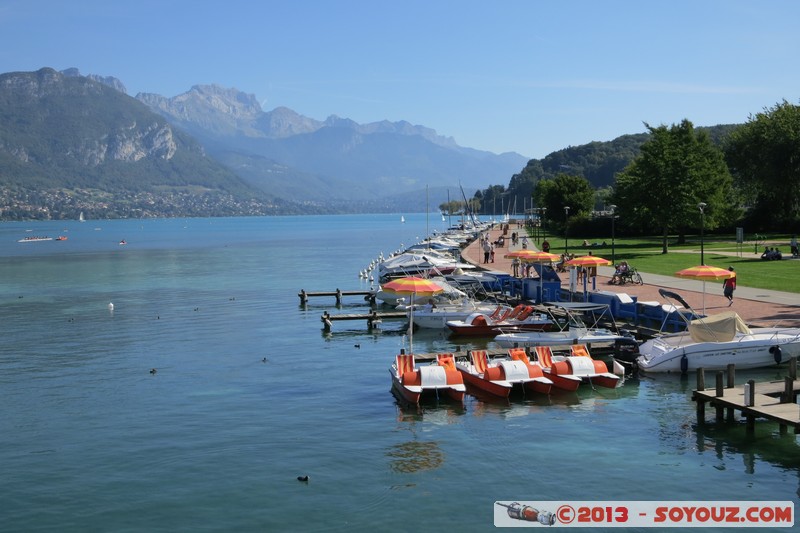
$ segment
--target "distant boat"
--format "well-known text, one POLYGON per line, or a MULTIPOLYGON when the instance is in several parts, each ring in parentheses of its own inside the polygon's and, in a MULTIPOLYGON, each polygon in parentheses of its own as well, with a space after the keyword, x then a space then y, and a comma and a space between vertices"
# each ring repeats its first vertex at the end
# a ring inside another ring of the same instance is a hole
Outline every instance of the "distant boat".
POLYGON ((127 243, 124 239, 120 241, 119 244, 120 245, 126 245, 127 243))
POLYGON ((55 240, 59 241, 63 241, 67 240, 67 237, 65 236, 60 236, 55 239, 55 240))
POLYGON ((82 212, 80 212, 79 217, 79 222, 85 222, 84 213, 82 212))
POLYGON ((401 215, 401 223, 405 223, 405 219, 404 216, 401 215))
POLYGON ((54 239, 52 237, 42 236, 34 236, 30 237, 26 237, 17 241, 18 242, 20 243, 31 242, 52 241, 54 239))

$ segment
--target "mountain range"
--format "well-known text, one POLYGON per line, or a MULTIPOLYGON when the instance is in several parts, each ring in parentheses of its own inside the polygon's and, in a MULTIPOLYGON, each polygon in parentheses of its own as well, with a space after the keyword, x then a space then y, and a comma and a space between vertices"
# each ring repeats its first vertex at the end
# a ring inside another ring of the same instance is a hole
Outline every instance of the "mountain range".
POLYGON ((432 129, 402 121, 396 122, 384 121, 362 124, 333 115, 320 122, 281 106, 265 113, 253 95, 215 85, 197 85, 187 92, 171 98, 141 92, 136 98, 200 141, 211 156, 233 170, 246 181, 285 199, 315 203, 390 202, 393 197, 430 188, 456 188, 460 185, 473 190, 489 183, 504 182, 527 163, 527 158, 515 153, 498 154, 461 147, 452 138, 439 135, 432 129))
POLYGON ((504 183, 525 165, 528 159, 514 152, 500 155, 459 146, 452 138, 440 136, 432 129, 402 121, 361 124, 334 115, 320 122, 281 106, 265 113, 254 95, 216 85, 198 85, 183 94, 170 98, 146 92, 130 97, 123 83, 113 76, 83 75, 76 69, 56 70, 46 67, 34 72, 12 72, 0 76, 0 218, 69 218, 81 210, 98 217, 400 211, 421 211, 445 201, 450 190, 456 198, 462 185, 469 193, 490 183, 504 183))

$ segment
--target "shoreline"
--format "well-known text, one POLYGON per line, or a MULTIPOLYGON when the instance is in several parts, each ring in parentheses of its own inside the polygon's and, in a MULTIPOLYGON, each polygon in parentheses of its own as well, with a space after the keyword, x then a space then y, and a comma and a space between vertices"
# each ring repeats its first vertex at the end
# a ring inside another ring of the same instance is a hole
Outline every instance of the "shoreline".
MULTIPOLYGON (((701 312, 704 306, 707 316, 730 310, 736 311, 747 324, 761 326, 771 326, 796 327, 800 326, 800 295, 791 293, 738 286, 734 294, 734 303, 729 308, 728 301, 722 294, 721 283, 709 282, 705 284, 705 295, 703 295, 703 282, 699 281, 640 272, 644 281, 644 285, 612 285, 608 283, 614 271, 613 267, 598 267, 593 289, 592 280, 587 283, 587 292, 608 291, 636 296, 639 301, 664 301, 657 289, 662 288, 677 291, 696 311, 701 312)), ((479 240, 475 240, 461 251, 462 260, 485 270, 495 270, 512 274, 511 260, 503 257, 511 251, 522 249, 521 245, 511 246, 510 234, 515 231, 523 236, 528 235, 523 227, 517 227, 516 222, 510 222, 505 247, 496 248, 494 263, 484 264, 479 240)), ((490 241, 494 243, 503 233, 502 229, 503 224, 497 224, 488 231, 490 241)), ((538 250, 533 238, 528 237, 528 249, 538 250)), ((563 289, 569 282, 569 274, 561 274, 563 289)), ((583 293, 583 282, 578 284, 579 292, 583 293)))

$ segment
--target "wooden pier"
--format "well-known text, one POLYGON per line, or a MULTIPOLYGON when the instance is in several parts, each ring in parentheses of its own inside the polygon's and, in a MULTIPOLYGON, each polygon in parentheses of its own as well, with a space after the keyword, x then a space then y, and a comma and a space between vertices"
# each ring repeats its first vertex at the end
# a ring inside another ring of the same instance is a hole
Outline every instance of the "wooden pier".
POLYGON ((321 317, 324 331, 328 332, 331 330, 333 321, 342 320, 366 320, 368 328, 371 329, 379 322, 386 318, 405 318, 408 312, 402 311, 395 311, 381 312, 373 311, 369 313, 351 314, 344 314, 332 315, 325 311, 321 317))
POLYGON ((697 404, 697 419, 699 424, 705 423, 705 406, 707 402, 716 408, 716 422, 734 421, 734 411, 739 411, 746 419, 747 434, 754 434, 754 423, 756 418, 763 418, 776 422, 780 425, 780 433, 786 433, 789 426, 793 427, 794 434, 800 434, 800 406, 797 401, 800 382, 797 378, 797 357, 789 360, 789 375, 782 381, 756 382, 750 379, 745 385, 735 386, 734 365, 728 365, 727 374, 727 385, 723 385, 725 378, 725 372, 717 371, 715 387, 706 389, 704 370, 701 368, 697 370, 697 390, 693 391, 692 398, 697 404))
POLYGON ((334 296, 336 299, 336 304, 340 305, 343 296, 364 296, 364 300, 368 301, 371 305, 375 303, 377 290, 357 290, 343 291, 337 288, 335 291, 326 291, 306 292, 303 288, 298 295, 300 299, 301 305, 305 305, 310 297, 328 296, 326 297, 334 296))

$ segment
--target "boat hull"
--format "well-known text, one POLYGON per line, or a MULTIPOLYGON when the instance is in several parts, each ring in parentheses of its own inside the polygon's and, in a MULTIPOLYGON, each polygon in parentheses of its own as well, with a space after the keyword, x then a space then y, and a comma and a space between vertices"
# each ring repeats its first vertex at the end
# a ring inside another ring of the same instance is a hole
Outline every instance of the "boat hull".
POLYGON ((708 342, 694 343, 688 341, 688 334, 668 336, 648 340, 640 346, 640 354, 636 361, 639 370, 644 372, 683 373, 702 368, 706 370, 725 370, 731 363, 738 369, 751 369, 772 367, 787 361, 792 357, 800 356, 800 334, 769 332, 763 334, 743 335, 728 342, 708 342))
POLYGON ((500 384, 464 370, 459 369, 467 385, 480 389, 482 391, 497 397, 504 398, 508 398, 513 390, 513 386, 500 384))
POLYGON ((445 324, 452 331, 454 335, 462 336, 483 337, 494 337, 500 334, 507 333, 516 333, 536 331, 546 331, 552 324, 548 322, 511 324, 513 323, 505 323, 490 325, 478 325, 468 324, 463 321, 449 321, 445 324))
POLYGON ((558 375, 547 369, 544 373, 545 377, 549 378, 553 383, 552 388, 560 391, 571 392, 577 391, 582 382, 582 379, 569 375, 558 375))
POLYGON ((555 332, 543 331, 519 333, 504 333, 496 336, 495 341, 499 345, 504 348, 547 346, 559 346, 577 344, 582 344, 591 345, 597 343, 611 343, 628 338, 609 331, 598 330, 597 332, 579 333, 572 330, 555 332))

